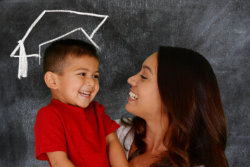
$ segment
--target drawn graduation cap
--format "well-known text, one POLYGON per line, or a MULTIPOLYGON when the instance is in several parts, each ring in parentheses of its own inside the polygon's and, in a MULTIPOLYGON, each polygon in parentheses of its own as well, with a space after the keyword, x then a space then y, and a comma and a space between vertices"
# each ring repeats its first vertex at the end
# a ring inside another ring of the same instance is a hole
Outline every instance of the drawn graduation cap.
POLYGON ((86 13, 68 10, 44 10, 36 19, 31 25, 22 39, 18 41, 18 44, 12 52, 10 56, 11 57, 17 57, 19 58, 18 77, 20 79, 26 77, 27 77, 28 67, 28 62, 27 58, 30 57, 38 57, 39 59, 39 63, 40 65, 41 54, 40 56, 41 48, 42 46, 65 37, 69 35, 78 31, 82 32, 85 36, 95 47, 99 49, 99 47, 92 39, 95 34, 98 30, 104 23, 108 17, 107 15, 102 15, 91 13, 86 13), (46 41, 39 44, 39 49, 38 53, 30 54, 26 54, 26 50, 24 44, 25 41, 33 29, 39 22, 46 13, 62 13, 78 15, 83 16, 88 16, 102 18, 102 21, 91 31, 90 36, 83 27, 81 27, 75 28, 67 32, 62 35, 56 37, 46 41), (19 54, 17 54, 17 53, 19 49, 19 54))

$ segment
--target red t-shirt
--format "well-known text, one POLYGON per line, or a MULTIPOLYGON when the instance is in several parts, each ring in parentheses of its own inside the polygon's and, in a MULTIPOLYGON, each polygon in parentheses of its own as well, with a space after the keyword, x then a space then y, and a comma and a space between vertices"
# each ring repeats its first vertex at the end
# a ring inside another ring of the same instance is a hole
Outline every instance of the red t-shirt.
POLYGON ((106 136, 111 133, 115 131, 119 126, 116 122, 111 120, 109 116, 105 114, 104 106, 96 102, 91 102, 88 107, 84 109, 74 106, 66 104, 54 99, 53 98, 49 105, 44 107, 39 110, 37 116, 34 130, 35 132, 35 138, 36 158, 40 160, 47 160, 49 161, 46 153, 49 152, 59 151, 63 151, 67 153, 68 157, 76 167, 110 167, 109 162, 106 150, 106 136))

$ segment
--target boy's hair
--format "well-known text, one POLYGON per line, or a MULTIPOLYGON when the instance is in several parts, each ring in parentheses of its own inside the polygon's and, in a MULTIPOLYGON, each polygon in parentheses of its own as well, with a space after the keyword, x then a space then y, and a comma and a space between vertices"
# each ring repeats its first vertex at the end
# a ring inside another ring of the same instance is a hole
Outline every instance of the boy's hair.
POLYGON ((86 56, 90 56, 95 58, 99 61, 97 54, 96 48, 92 45, 86 42, 80 40, 72 39, 65 39, 63 40, 59 40, 52 43, 45 51, 44 60, 43 62, 44 74, 49 71, 59 74, 62 74, 66 59, 71 56, 77 57, 86 56))

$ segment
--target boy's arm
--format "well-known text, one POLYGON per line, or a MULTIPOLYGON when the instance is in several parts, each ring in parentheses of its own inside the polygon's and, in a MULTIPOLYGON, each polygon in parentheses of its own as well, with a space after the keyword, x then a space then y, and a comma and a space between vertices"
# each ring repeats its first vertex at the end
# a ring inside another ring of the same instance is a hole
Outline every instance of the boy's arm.
POLYGON ((125 155, 124 151, 118 139, 116 132, 114 132, 106 136, 107 150, 111 167, 128 167, 128 162, 125 155))
POLYGON ((68 159, 67 154, 63 151, 56 151, 54 152, 48 152, 47 155, 49 159, 52 166, 53 167, 75 167, 72 162, 68 159))

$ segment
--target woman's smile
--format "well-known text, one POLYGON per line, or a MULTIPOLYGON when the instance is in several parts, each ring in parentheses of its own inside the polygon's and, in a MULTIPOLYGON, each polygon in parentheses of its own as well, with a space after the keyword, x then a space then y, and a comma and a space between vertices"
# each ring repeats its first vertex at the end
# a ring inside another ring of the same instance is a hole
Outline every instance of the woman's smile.
POLYGON ((138 96, 134 93, 130 91, 129 93, 130 99, 132 99, 134 101, 138 99, 138 96))

